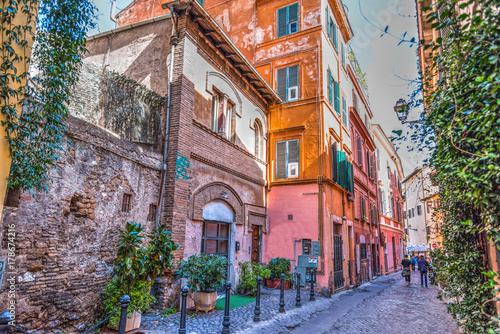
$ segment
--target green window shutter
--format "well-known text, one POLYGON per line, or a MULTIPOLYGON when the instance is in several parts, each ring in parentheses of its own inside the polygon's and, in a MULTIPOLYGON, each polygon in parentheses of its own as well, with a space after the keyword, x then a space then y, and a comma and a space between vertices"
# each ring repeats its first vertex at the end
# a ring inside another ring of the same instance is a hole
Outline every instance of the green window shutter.
POLYGON ((288 68, 288 84, 287 88, 298 86, 299 86, 298 73, 298 65, 293 66, 289 67, 288 68))
POLYGON ((347 170, 346 168, 347 176, 347 188, 348 192, 352 193, 351 184, 352 175, 351 164, 350 162, 347 162, 347 170))
POLYGON ((346 64, 345 53, 345 48, 343 43, 341 43, 341 58, 343 66, 347 65, 346 64))
POLYGON ((347 169, 346 160, 346 154, 344 151, 340 151, 339 154, 339 185, 344 188, 346 188, 346 167, 347 169))
POLYGON ((333 40, 332 40, 336 50, 338 50, 338 48, 337 27, 334 22, 333 26, 332 33, 333 40))
POLYGON ((287 68, 277 69, 277 92, 278 96, 283 100, 281 101, 286 101, 287 99, 287 68))
POLYGON ((361 137, 359 136, 357 136, 357 143, 356 141, 357 150, 358 166, 362 167, 363 166, 362 155, 362 146, 361 137))
POLYGON ((328 69, 328 96, 330 104, 333 104, 333 95, 332 78, 331 71, 332 70, 328 69))
POLYGON ((327 12, 326 16, 327 20, 327 28, 328 36, 331 36, 331 27, 330 20, 331 22, 329 9, 327 6, 327 12))
POLYGON ((340 100, 339 83, 336 81, 334 81, 334 85, 335 103, 335 110, 340 116, 340 100))
POLYGON ((298 147, 299 141, 297 140, 291 140, 289 141, 288 142, 288 163, 300 162, 299 161, 299 145, 298 147))
MULTIPOLYGON (((287 7, 288 9, 288 22, 287 26, 289 27, 289 23, 296 21, 298 25, 298 15, 299 9, 298 2, 287 7)), ((292 33, 289 31, 287 31, 287 33, 292 33)))
POLYGON ((278 10, 278 38, 282 37, 287 35, 287 25, 288 27, 287 20, 287 11, 288 7, 286 7, 278 10))
POLYGON ((277 180, 286 179, 287 171, 287 153, 286 155, 287 147, 287 142, 277 142, 276 145, 276 178, 277 180))
POLYGON ((336 144, 334 143, 331 148, 332 162, 332 180, 336 182, 339 182, 337 181, 338 169, 338 154, 336 144))
POLYGON ((347 119, 347 106, 346 101, 344 97, 342 97, 342 104, 343 118, 343 122, 346 127, 347 127, 348 124, 347 119))
POLYGON ((351 162, 350 167, 351 174, 350 172, 351 177, 351 181, 350 179, 351 185, 351 191, 349 191, 353 194, 355 193, 354 184, 354 176, 353 169, 353 165, 351 162))

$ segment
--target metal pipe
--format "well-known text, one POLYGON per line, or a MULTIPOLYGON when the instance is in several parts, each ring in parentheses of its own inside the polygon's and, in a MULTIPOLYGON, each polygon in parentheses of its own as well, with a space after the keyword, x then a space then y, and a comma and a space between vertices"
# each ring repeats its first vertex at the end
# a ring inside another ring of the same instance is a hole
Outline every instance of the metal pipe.
POLYGON ((162 172, 160 188, 160 194, 158 202, 156 218, 156 228, 158 231, 160 224, 161 212, 163 203, 167 166, 167 162, 169 150, 169 140, 170 118, 170 112, 171 110, 173 74, 175 47, 177 43, 177 32, 175 23, 174 18, 174 12, 172 7, 170 8, 172 23, 171 46, 170 60, 169 77, 169 83, 167 101, 166 125, 165 128, 165 138, 163 158, 162 167, 162 172))
POLYGON ((117 21, 115 13, 116 9, 116 0, 112 0, 111 6, 110 17, 110 18, 113 22, 118 23, 118 19, 117 21))

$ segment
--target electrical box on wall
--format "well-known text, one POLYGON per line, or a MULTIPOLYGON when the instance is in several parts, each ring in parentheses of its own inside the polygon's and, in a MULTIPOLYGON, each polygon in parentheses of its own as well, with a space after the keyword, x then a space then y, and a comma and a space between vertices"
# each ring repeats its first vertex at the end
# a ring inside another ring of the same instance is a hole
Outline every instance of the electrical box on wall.
POLYGON ((240 243, 241 242, 237 241, 235 243, 235 251, 239 251, 240 249, 240 243))
POLYGON ((298 256, 297 267, 297 272, 300 272, 301 276, 301 286, 305 286, 306 282, 310 282, 311 277, 310 273, 312 269, 316 270, 318 267, 318 257, 316 256, 304 255, 300 255, 298 256))

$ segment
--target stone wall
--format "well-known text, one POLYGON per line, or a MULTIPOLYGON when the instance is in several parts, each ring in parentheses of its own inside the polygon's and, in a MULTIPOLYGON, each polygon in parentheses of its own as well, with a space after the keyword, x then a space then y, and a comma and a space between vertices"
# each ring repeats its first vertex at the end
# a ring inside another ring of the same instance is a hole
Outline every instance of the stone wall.
MULTIPOLYGON (((16 322, 41 333, 82 330, 86 324, 94 323, 99 316, 100 296, 112 271, 119 231, 127 222, 132 221, 145 225, 150 231, 155 222, 148 222, 149 205, 157 203, 159 194, 161 155, 145 149, 131 142, 120 139, 105 130, 79 119, 71 117, 68 122, 68 141, 64 146, 64 153, 52 175, 52 182, 46 192, 22 193, 18 207, 5 207, 0 234, 2 242, 1 259, 7 256, 7 225, 16 224, 17 268, 17 296, 16 322), (122 212, 123 194, 131 194, 131 204, 128 212, 122 212)), ((7 283, 5 278, 3 288, 0 292, 0 308, 5 310, 7 299, 7 283)))

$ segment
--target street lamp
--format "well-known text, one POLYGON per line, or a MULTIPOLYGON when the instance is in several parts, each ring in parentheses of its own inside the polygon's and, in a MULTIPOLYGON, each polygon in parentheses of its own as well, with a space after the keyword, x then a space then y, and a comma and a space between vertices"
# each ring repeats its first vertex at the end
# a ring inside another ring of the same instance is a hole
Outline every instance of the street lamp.
POLYGON ((423 123, 422 122, 421 120, 411 121, 407 121, 407 118, 409 113, 409 109, 408 105, 404 99, 400 98, 396 103, 394 107, 394 111, 396 112, 398 119, 402 124, 408 123, 412 125, 419 123, 423 123))

